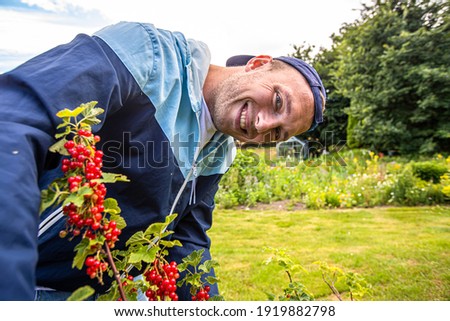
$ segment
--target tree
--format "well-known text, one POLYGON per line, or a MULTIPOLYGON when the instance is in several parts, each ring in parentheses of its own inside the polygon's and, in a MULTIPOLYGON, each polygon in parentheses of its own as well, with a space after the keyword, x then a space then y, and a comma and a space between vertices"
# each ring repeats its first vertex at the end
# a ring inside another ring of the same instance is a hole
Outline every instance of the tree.
POLYGON ((319 74, 326 89, 327 96, 326 109, 324 116, 324 123, 319 126, 314 132, 300 135, 301 138, 314 142, 320 141, 320 147, 328 147, 336 144, 345 142, 347 134, 346 132, 348 115, 344 112, 344 108, 348 106, 349 100, 336 91, 332 77, 334 65, 337 60, 337 53, 334 48, 328 49, 322 48, 314 55, 314 46, 303 44, 303 45, 293 45, 295 51, 291 56, 304 60, 313 66, 319 74))
POLYGON ((349 117, 347 128, 347 142, 350 147, 364 147, 382 151, 395 150, 405 154, 420 153, 427 153, 450 150, 450 87, 449 68, 450 58, 449 1, 416 0, 394 1, 383 1, 377 0, 370 6, 365 6, 361 13, 361 18, 353 23, 342 26, 341 35, 333 37, 337 61, 331 71, 332 84, 339 95, 348 98, 349 104, 345 111, 349 117))

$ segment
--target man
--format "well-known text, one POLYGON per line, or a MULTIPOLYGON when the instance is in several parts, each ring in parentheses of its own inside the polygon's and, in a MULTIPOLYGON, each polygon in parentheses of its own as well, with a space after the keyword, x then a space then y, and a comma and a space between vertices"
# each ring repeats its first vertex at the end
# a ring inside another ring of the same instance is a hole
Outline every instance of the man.
MULTIPOLYGON (((209 259, 210 240, 205 232, 211 227, 214 198, 221 176, 227 171, 234 157, 233 138, 243 141, 283 140, 311 129, 321 122, 325 99, 325 92, 319 77, 311 67, 297 59, 282 57, 275 59, 269 56, 237 57, 240 66, 222 67, 211 65, 208 48, 201 42, 186 39, 182 33, 156 29, 153 25, 123 22, 103 29, 91 36, 79 35, 72 42, 57 47, 34 58, 15 69, 0 76, 0 165, 1 187, 0 264, 2 271, 0 282, 0 300, 33 300, 35 296, 50 295, 50 299, 65 299, 69 293, 89 282, 85 272, 71 268, 74 242, 59 238, 57 233, 64 228, 64 219, 57 219, 61 210, 48 211, 39 217, 40 190, 45 189, 54 178, 61 176, 60 157, 47 151, 53 142, 59 120, 55 115, 58 110, 94 100, 106 111, 100 117, 103 121, 92 129, 103 139, 97 146, 104 151, 104 171, 122 173, 130 179, 130 183, 116 183, 108 186, 108 196, 117 199, 127 225, 120 237, 121 245, 133 234, 171 213, 179 213, 170 228, 183 245, 171 251, 171 259, 178 262, 194 250, 205 249, 205 259, 209 259)), ((191 298, 187 289, 179 289, 178 296, 185 300, 191 298)), ((106 289, 94 282, 90 283, 100 293, 106 289)), ((212 286, 210 294, 217 294, 217 287, 212 286)))

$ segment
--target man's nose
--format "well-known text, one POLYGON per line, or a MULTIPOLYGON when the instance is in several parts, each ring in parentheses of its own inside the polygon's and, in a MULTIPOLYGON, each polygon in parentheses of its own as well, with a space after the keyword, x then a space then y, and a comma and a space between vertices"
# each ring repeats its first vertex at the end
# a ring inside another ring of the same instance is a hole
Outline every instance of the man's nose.
POLYGON ((276 117, 275 117, 264 111, 260 111, 257 115, 255 123, 255 128, 259 135, 260 134, 267 133, 278 126, 276 117))

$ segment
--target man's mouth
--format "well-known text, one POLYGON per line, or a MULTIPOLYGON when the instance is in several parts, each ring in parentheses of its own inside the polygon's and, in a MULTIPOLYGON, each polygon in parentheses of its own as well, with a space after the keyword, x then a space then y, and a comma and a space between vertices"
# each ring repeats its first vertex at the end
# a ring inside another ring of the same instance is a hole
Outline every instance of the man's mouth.
POLYGON ((244 106, 242 109, 240 116, 240 123, 239 121, 240 128, 246 132, 247 132, 247 114, 248 106, 246 102, 244 106))

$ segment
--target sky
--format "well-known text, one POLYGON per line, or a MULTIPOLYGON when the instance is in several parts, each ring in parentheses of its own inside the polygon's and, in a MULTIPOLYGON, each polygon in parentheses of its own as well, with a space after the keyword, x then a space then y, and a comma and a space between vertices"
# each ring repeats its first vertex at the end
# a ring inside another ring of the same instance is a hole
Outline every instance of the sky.
POLYGON ((60 44, 69 42, 79 33, 91 34, 105 26, 122 21, 149 22, 162 29, 183 32, 186 37, 206 42, 211 52, 213 64, 224 65, 227 58, 239 54, 266 54, 274 56, 286 55, 294 52, 293 45, 305 44, 328 48, 333 44, 330 37, 333 33, 338 33, 343 23, 351 23, 360 16, 363 0, 228 0, 222 1, 204 0, 27 0, 0 0, 0 73, 10 70, 21 63, 60 44))

